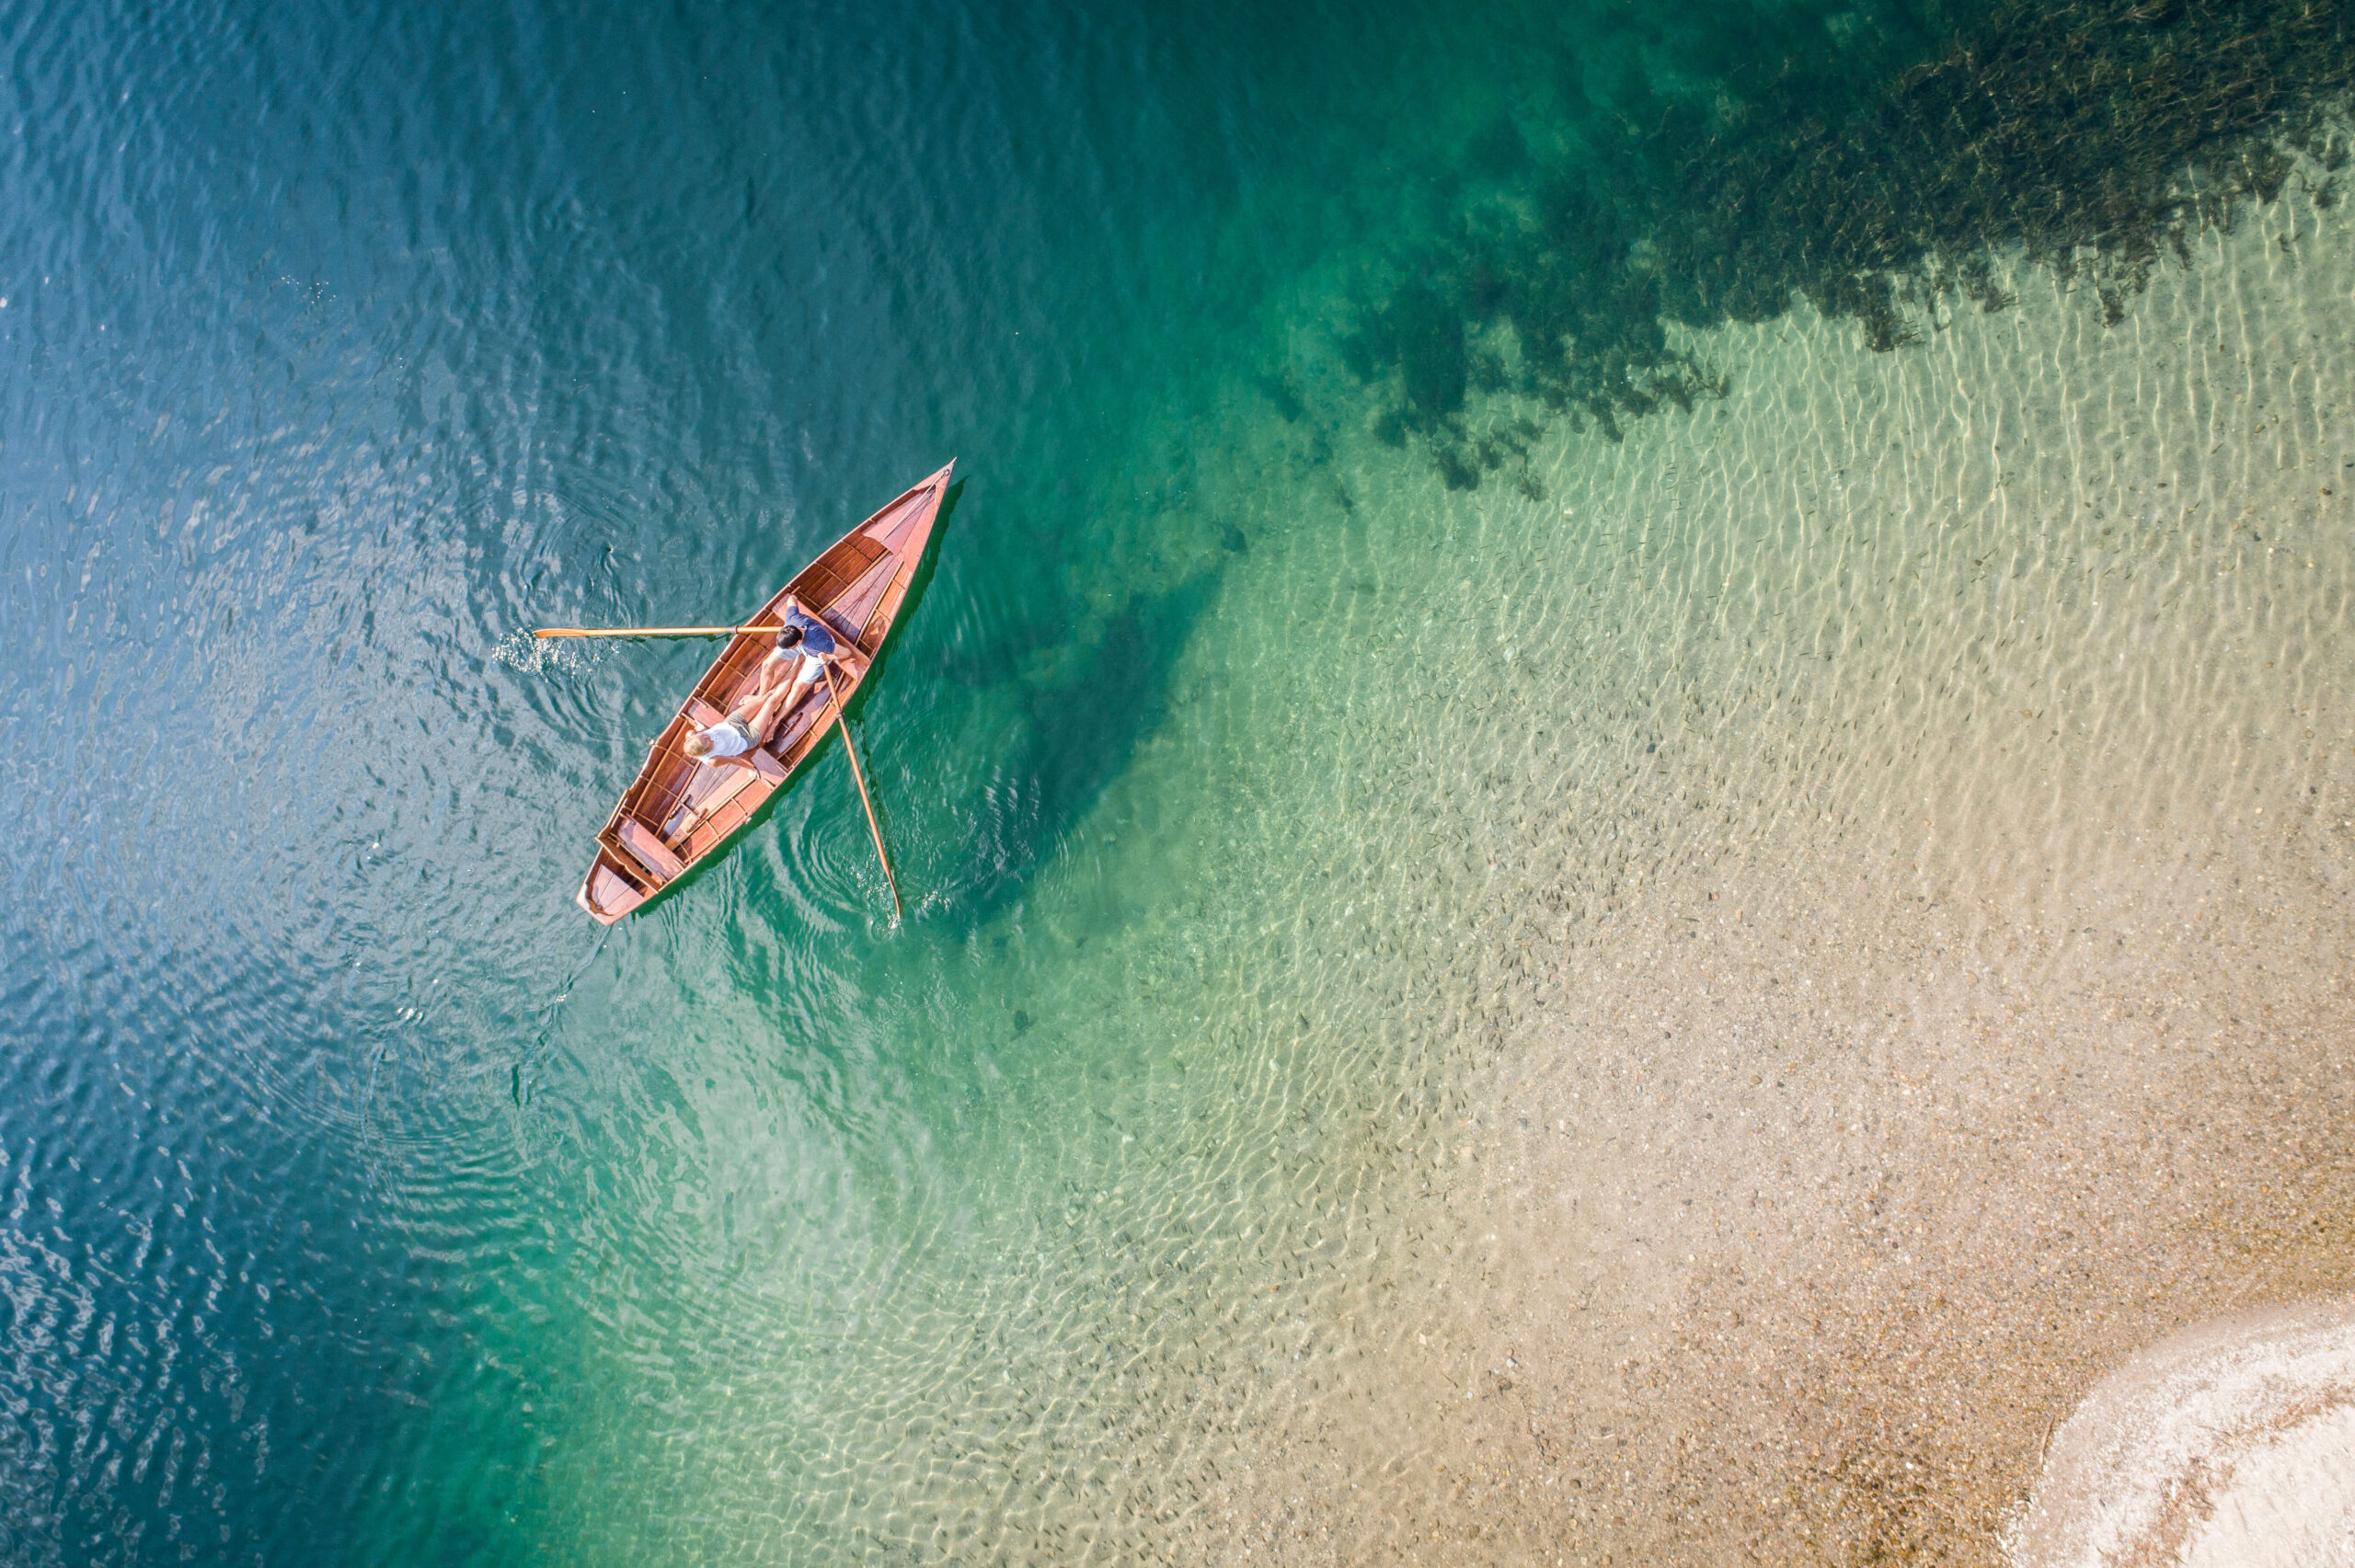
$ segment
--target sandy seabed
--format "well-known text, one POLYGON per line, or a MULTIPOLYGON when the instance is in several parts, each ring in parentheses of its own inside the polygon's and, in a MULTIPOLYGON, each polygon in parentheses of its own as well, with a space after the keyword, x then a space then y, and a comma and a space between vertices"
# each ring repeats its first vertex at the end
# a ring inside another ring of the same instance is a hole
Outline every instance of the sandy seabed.
MULTIPOLYGON (((1443 1131, 1414 1144, 1408 1201, 1361 1279, 1325 1299, 1319 1356, 1270 1379, 1178 1529, 1184 1553, 1219 1561, 1635 1563, 2005 1562, 2055 1430, 2092 1387, 2145 1345, 2209 1317, 2355 1288, 2355 883, 2349 597, 2355 568, 2355 223, 2295 177, 2283 196, 2158 274, 2119 326, 2048 272, 2013 265, 2008 310, 1959 303, 1916 348, 1871 355, 1853 326, 1801 315, 1694 340, 1730 378, 1727 399, 1638 423, 1622 443, 1565 433, 1541 454, 1545 498, 1422 487, 1384 505, 1451 519, 1430 553, 1422 625, 1397 629, 1396 541, 1368 540, 1365 603, 1230 605, 1234 624, 1321 617, 1349 658, 1258 702, 1318 712, 1388 758, 1396 811, 1319 830, 1368 834, 1355 939, 1393 1001, 1458 1044, 1443 1131)), ((1372 443, 1330 458, 1342 475, 1401 470, 1372 443)))

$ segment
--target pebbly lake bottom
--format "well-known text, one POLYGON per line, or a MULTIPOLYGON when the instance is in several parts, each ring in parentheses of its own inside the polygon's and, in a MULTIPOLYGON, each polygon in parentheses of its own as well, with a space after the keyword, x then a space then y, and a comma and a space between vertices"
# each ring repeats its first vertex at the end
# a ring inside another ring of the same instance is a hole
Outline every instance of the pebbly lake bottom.
MULTIPOLYGON (((1018 909, 973 943, 959 987, 1022 1001, 987 1072, 1004 1093, 954 1140, 958 1181, 906 1171, 840 1215, 783 1283, 752 1263, 656 1274, 680 1321, 649 1402, 646 1358, 592 1356, 581 1372, 597 1439, 549 1460, 550 1510, 582 1559, 794 1561, 854 1546, 886 1559, 1527 1562, 2001 1561, 2053 1428, 2103 1374, 2148 1342, 2214 1313, 2347 1288, 2349 994, 2349 479, 2355 468, 2355 225, 2290 196, 2159 274, 2122 325, 2034 269, 2010 269, 2011 311, 1954 315, 1918 350, 1869 355, 1852 326, 1796 316, 1697 344, 1731 372, 1729 397, 1600 438, 1557 434, 1536 459, 1544 497, 1457 491, 1324 406, 1349 395, 1308 355, 1308 418, 1273 421, 1253 402, 1162 457, 1246 544, 1210 589, 1163 715, 1018 909)), ((790 1185, 749 1121, 734 1150, 700 1095, 714 1169, 790 1185)), ((883 1003, 918 1018, 952 1003, 886 977, 883 1003)))
POLYGON ((2161 278, 2118 329, 2045 274, 2014 270, 2015 311, 1956 314, 1918 354, 1865 355, 1849 329, 1800 319, 1711 336, 1705 355, 1734 370, 1726 404, 1554 452, 1547 491, 1568 531, 1538 570, 1508 576, 1496 544, 1542 509, 1493 502, 1457 512, 1488 572, 1432 699, 1381 704, 1421 787, 1392 834, 1423 836, 1430 857, 1384 884, 1421 916, 1379 936, 1471 1045, 1444 1117, 1416 1150, 1409 1239, 1393 1258, 1383 1331, 1358 1336, 1333 1385, 1284 1401, 1204 1524, 1220 1557, 1248 1545, 1318 1561, 2003 1562, 2053 1430, 2102 1376, 2147 1343, 2223 1311, 2343 1292, 2350 1281, 2349 900, 2355 778, 2348 747, 2349 482, 2355 471, 2355 233, 2336 212, 2282 201, 2161 278), (1409 956, 1436 925, 1437 964, 1409 956))

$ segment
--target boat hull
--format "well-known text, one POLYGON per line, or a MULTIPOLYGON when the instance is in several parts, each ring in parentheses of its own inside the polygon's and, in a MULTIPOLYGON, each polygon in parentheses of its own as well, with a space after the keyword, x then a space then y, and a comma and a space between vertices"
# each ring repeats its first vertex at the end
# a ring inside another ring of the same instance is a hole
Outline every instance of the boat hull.
MULTIPOLYGON (((609 926, 685 885, 760 820, 834 727, 834 704, 822 681, 782 719, 750 767, 713 766, 685 756, 685 737, 724 714, 754 682, 774 645, 774 631, 761 630, 732 635, 649 747, 646 761, 596 836, 596 851, 574 900, 593 920, 609 926)), ((768 628, 781 624, 784 601, 790 593, 866 660, 856 675, 835 671, 840 702, 847 705, 874 674, 877 660, 906 604, 949 488, 953 461, 846 532, 740 624, 768 628)))

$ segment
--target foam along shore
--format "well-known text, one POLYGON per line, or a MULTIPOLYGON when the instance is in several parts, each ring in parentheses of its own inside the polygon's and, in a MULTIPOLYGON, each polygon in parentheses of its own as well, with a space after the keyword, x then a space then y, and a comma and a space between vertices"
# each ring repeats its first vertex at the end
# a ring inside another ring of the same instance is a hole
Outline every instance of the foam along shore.
POLYGON ((2011 1554, 2016 1568, 2091 1568, 2128 1562, 2163 1568, 2263 1563, 2274 1568, 2325 1568, 2355 1561, 2355 1298, 2234 1315, 2174 1335, 2132 1358, 2097 1388, 2059 1432, 2011 1554))

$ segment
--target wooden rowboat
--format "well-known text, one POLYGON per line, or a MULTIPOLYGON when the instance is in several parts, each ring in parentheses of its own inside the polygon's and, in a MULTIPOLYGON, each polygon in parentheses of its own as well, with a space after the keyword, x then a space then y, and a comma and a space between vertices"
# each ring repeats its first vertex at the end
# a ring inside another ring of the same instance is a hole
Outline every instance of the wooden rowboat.
MULTIPOLYGON (((652 744, 645 764, 597 836, 597 851, 575 900, 599 923, 613 924, 678 882, 702 862, 717 854, 795 774, 834 725, 835 701, 822 679, 777 725, 768 743, 750 753, 751 767, 705 765, 686 756, 681 745, 691 731, 717 722, 753 683, 775 644, 770 631, 736 634, 695 684, 678 712, 652 744)), ((844 704, 871 671, 916 573, 949 485, 953 462, 890 502, 821 554, 741 625, 771 628, 779 625, 788 592, 867 661, 856 675, 836 667, 834 684, 844 704)))

